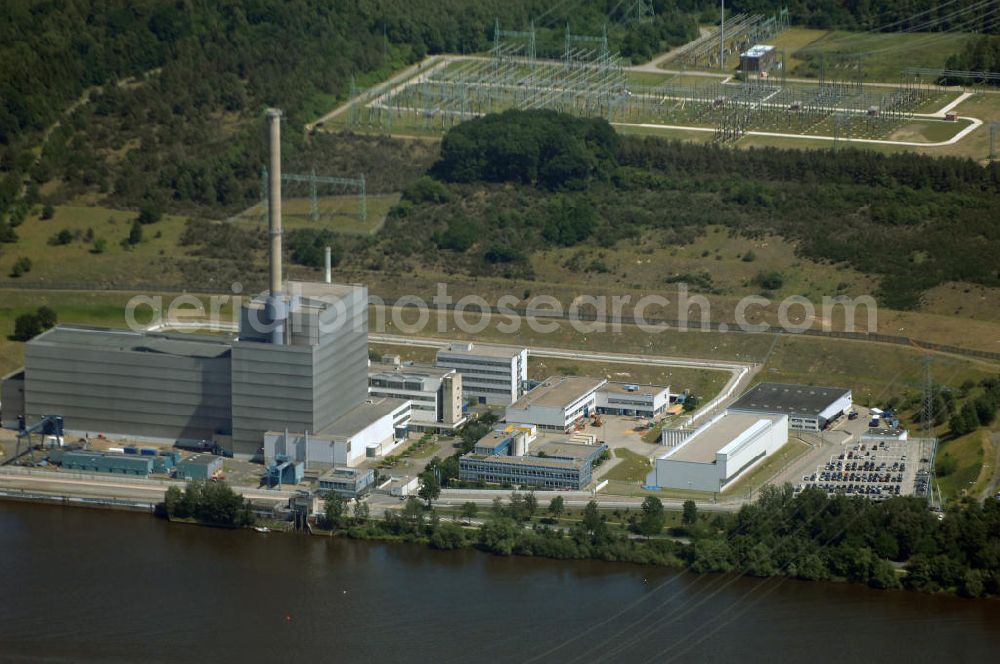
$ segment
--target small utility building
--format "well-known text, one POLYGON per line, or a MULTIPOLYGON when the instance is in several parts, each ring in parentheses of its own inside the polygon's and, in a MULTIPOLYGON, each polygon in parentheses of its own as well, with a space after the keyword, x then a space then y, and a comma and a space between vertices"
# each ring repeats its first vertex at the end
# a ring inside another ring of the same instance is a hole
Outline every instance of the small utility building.
POLYGON ((790 429, 817 432, 822 431, 852 408, 852 391, 844 388, 772 383, 760 383, 749 390, 730 406, 730 411, 780 415, 787 415, 790 429))
POLYGON ((222 472, 223 464, 223 457, 205 453, 197 454, 180 461, 176 465, 176 478, 186 480, 207 480, 222 472))
POLYGON ((758 73, 767 71, 775 64, 777 52, 773 45, 757 44, 740 54, 740 67, 742 71, 758 73))

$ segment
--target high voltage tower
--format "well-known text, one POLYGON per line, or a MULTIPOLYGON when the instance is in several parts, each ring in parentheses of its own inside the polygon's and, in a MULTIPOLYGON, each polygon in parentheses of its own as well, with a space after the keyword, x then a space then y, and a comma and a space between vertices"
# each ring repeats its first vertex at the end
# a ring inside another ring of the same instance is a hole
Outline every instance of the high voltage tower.
POLYGON ((633 0, 628 3, 624 16, 626 23, 641 23, 651 21, 655 16, 655 12, 651 2, 644 0, 633 0))
POLYGON ((998 161, 998 148, 1000 148, 1000 122, 995 121, 990 124, 990 141, 989 162, 994 163, 998 161))
POLYGON ((520 31, 502 30, 500 27, 499 18, 495 19, 494 38, 494 45, 498 44, 505 39, 522 39, 527 41, 527 48, 524 55, 531 60, 536 59, 536 34, 533 22, 530 25, 528 31, 520 31))
MULTIPOLYGON (((361 222, 367 221, 367 189, 365 176, 362 174, 357 178, 318 176, 313 169, 308 175, 281 173, 281 180, 283 187, 287 184, 307 186, 307 195, 297 197, 292 191, 285 194, 287 206, 286 212, 291 216, 295 215, 293 200, 308 197, 309 204, 308 219, 317 223, 322 216, 334 213, 330 208, 329 197, 339 195, 345 191, 358 197, 358 209, 354 216, 361 222), (327 192, 322 196, 318 193, 321 187, 327 192)), ((261 210, 267 210, 268 190, 268 171, 264 166, 261 176, 261 210)))
POLYGON ((933 433, 935 416, 934 403, 934 399, 935 395, 931 367, 932 359, 930 355, 925 353, 923 360, 923 383, 922 426, 925 437, 932 437, 933 433))
POLYGON ((724 20, 718 29, 684 47, 676 61, 686 67, 713 69, 724 67, 723 57, 727 62, 730 55, 738 54, 754 44, 765 43, 773 37, 789 27, 789 16, 787 8, 771 16, 743 13, 735 14, 724 20))

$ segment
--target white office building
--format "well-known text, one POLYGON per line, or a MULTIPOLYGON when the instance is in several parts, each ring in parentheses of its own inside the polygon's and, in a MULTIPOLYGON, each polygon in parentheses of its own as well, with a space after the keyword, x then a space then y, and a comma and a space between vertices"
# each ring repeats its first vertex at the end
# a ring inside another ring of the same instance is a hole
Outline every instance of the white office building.
POLYGON ((411 401, 411 415, 410 428, 415 431, 434 430, 453 430, 464 423, 462 377, 455 369, 443 368, 401 363, 398 356, 386 356, 381 363, 371 363, 369 367, 369 394, 373 397, 386 397, 411 401))
POLYGON ((333 422, 330 426, 319 432, 266 432, 264 454, 266 463, 272 463, 279 454, 292 461, 305 463, 306 469, 326 470, 334 467, 355 466, 366 458, 380 456, 406 438, 411 410, 409 401, 385 398, 370 398, 333 422))
POLYGON ((608 382, 596 392, 596 412, 603 414, 625 416, 637 416, 653 418, 663 415, 670 403, 670 388, 666 386, 630 384, 617 382, 608 382))
POLYGON ((784 415, 770 415, 725 411, 694 430, 677 435, 678 431, 664 432, 664 440, 671 447, 655 460, 653 469, 646 478, 646 485, 662 488, 683 489, 711 492, 720 492, 742 475, 784 446, 788 440, 788 417, 784 415))
POLYGON ((479 404, 499 405, 506 406, 517 400, 523 393, 523 387, 527 379, 527 349, 514 347, 468 342, 456 342, 438 351, 436 358, 436 367, 455 369, 462 377, 462 387, 465 398, 474 398, 479 404))
POLYGON ((533 425, 542 430, 562 432, 569 432, 577 422, 596 412, 596 392, 608 382, 604 379, 573 376, 553 376, 545 380, 506 408, 506 422, 515 425, 533 425))

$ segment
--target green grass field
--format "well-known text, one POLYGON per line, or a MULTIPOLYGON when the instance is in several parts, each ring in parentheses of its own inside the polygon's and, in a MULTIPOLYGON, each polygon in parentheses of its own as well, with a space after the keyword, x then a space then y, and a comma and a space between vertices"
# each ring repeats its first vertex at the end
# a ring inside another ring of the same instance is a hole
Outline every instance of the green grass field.
MULTIPOLYGON (((282 204, 283 227, 290 229, 303 228, 326 228, 338 233, 357 235, 371 235, 380 230, 390 209, 399 203, 400 193, 392 194, 371 194, 366 197, 367 218, 362 220, 359 197, 355 195, 319 196, 317 200, 317 211, 319 218, 316 222, 311 217, 312 204, 308 196, 288 197, 284 198, 282 204)), ((266 206, 261 203, 239 213, 229 220, 247 226, 266 227, 267 219, 266 206)))
POLYGON ((967 494, 976 496, 992 474, 984 472, 984 449, 992 449, 988 441, 989 432, 983 428, 964 436, 941 443, 937 452, 936 465, 937 482, 945 499, 957 498, 967 494), (943 469, 954 463, 954 469, 943 475, 943 469))
POLYGON ((643 482, 652 466, 650 460, 628 449, 618 448, 613 451, 614 456, 621 460, 604 475, 602 479, 630 482, 643 482))
POLYGON ((39 214, 32 215, 16 229, 19 238, 16 244, 4 247, 0 257, 0 280, 9 281, 12 267, 17 258, 27 255, 32 261, 32 270, 20 278, 20 282, 36 284, 49 283, 63 284, 76 283, 92 284, 152 281, 166 282, 164 270, 175 271, 162 257, 178 253, 177 242, 183 232, 185 218, 167 215, 157 223, 143 226, 143 241, 127 249, 119 245, 128 235, 136 213, 99 207, 57 206, 53 219, 42 220, 39 214), (95 240, 103 240, 106 246, 104 253, 94 254, 94 242, 88 243, 81 239, 62 246, 49 246, 49 239, 63 230, 83 235, 92 229, 95 240))
POLYGON ((785 50, 790 76, 817 78, 822 61, 825 56, 827 77, 843 77, 850 74, 846 58, 862 54, 864 78, 869 81, 897 82, 904 67, 931 68, 943 68, 948 57, 962 49, 966 43, 977 36, 965 33, 911 33, 907 34, 861 33, 792 28, 777 36, 772 42, 777 48, 785 50))

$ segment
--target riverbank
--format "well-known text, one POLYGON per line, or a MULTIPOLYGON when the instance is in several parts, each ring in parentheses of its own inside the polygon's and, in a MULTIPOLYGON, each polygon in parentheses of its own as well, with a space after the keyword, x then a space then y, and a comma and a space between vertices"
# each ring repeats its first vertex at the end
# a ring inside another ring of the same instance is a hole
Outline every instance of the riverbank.
MULTIPOLYGON (((507 503, 499 499, 484 514, 472 503, 443 516, 413 498, 380 514, 371 514, 365 501, 349 516, 343 503, 319 517, 328 534, 354 540, 408 542, 443 551, 477 550, 501 556, 635 563, 703 573, 735 574, 752 577, 846 582, 883 590, 902 588, 927 593, 950 593, 972 598, 1000 596, 1000 558, 982 553, 1000 550, 1000 502, 990 499, 981 504, 969 501, 957 505, 939 518, 918 498, 898 498, 877 502, 808 490, 796 495, 789 487, 764 487, 758 499, 735 514, 719 513, 701 514, 692 502, 682 514, 666 511, 658 499, 651 498, 639 509, 601 510, 595 500, 582 509, 569 510, 557 499, 545 507, 531 494, 513 494, 507 503)), ((163 514, 183 520, 230 527, 257 525, 248 501, 253 491, 242 487, 238 494, 223 483, 188 484, 159 482, 156 489, 142 484, 139 489, 160 492, 163 514), (217 521, 223 511, 226 521, 217 521)), ((70 497, 23 491, 15 499, 63 505, 158 511, 150 503, 105 501, 95 497, 70 497)))

